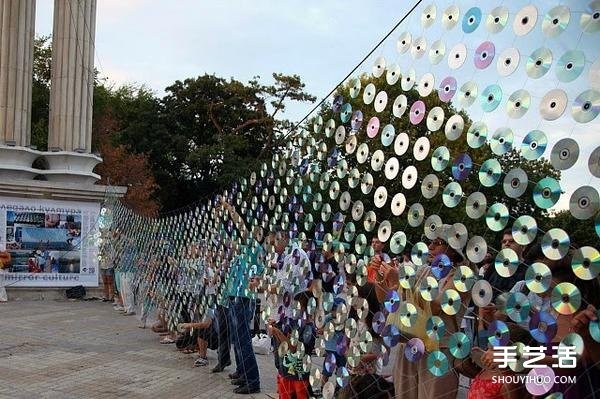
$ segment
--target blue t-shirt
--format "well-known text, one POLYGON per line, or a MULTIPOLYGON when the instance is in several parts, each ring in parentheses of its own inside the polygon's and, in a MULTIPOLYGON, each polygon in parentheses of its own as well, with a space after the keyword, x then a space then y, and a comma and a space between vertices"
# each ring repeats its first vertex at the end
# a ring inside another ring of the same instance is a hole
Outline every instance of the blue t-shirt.
POLYGON ((264 250, 258 241, 252 240, 250 245, 241 246, 239 255, 232 260, 230 268, 228 272, 227 285, 227 295, 231 297, 237 297, 256 298, 256 293, 249 289, 249 284, 250 278, 263 276, 264 270, 264 250))

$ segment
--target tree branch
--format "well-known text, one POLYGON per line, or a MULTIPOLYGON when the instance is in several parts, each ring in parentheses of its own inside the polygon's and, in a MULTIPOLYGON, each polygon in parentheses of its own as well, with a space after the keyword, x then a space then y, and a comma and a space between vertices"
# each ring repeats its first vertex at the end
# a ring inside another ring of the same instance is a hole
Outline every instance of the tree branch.
POLYGON ((212 112, 213 108, 217 106, 223 106, 223 102, 219 102, 217 103, 210 103, 208 107, 208 111, 209 117, 211 121, 215 127, 219 132, 222 136, 224 133, 223 128, 220 126, 212 112))

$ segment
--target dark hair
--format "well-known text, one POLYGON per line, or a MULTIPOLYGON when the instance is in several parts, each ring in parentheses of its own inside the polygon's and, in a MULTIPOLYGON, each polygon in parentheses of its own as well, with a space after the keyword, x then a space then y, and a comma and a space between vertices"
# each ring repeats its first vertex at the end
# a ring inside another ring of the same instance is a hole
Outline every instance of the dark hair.
POLYGON ((337 397, 341 399, 386 399, 394 397, 394 385, 378 375, 372 374, 368 374, 366 375, 356 375, 351 377, 350 382, 346 387, 339 391, 337 397))

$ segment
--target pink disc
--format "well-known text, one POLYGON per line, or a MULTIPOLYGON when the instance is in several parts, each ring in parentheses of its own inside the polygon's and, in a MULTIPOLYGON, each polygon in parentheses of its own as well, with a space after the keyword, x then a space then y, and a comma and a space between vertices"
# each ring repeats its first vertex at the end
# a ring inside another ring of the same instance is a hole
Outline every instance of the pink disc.
POLYGON ((412 104, 410 111, 410 122, 415 125, 419 124, 424 118, 425 116, 426 107, 424 102, 420 100, 419 100, 412 104))
POLYGON ((373 138, 377 136, 380 126, 380 122, 378 118, 376 117, 372 117, 369 121, 367 127, 367 135, 369 138, 373 138))
POLYGON ((457 82, 455 78, 451 76, 448 76, 441 81, 439 88, 438 93, 440 100, 444 102, 448 102, 452 99, 455 94, 457 90, 457 82))
POLYGON ((485 41, 477 49, 475 53, 474 62, 476 68, 480 69, 484 69, 488 67, 492 62, 494 58, 495 54, 495 47, 493 43, 489 41, 485 41))

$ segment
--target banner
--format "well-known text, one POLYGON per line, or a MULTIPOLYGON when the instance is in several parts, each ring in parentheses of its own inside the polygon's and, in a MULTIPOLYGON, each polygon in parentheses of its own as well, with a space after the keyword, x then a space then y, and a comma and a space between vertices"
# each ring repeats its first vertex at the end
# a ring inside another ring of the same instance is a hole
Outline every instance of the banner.
POLYGON ((92 237, 99 211, 99 205, 85 202, 41 200, 0 197, 0 257, 4 271, 4 284, 8 287, 68 287, 80 285, 91 287, 98 287, 98 272, 97 245, 92 237))

